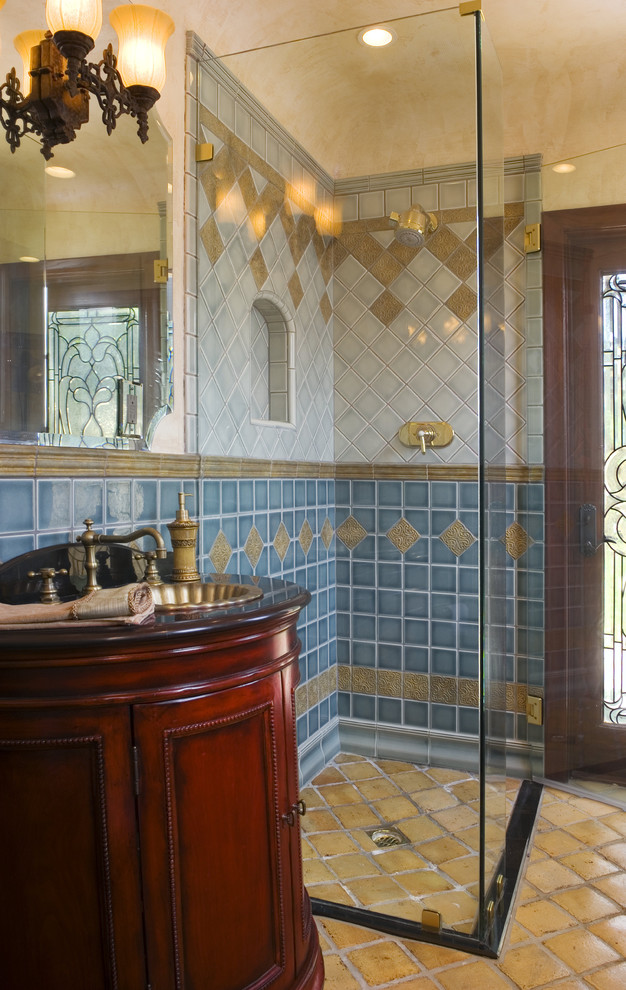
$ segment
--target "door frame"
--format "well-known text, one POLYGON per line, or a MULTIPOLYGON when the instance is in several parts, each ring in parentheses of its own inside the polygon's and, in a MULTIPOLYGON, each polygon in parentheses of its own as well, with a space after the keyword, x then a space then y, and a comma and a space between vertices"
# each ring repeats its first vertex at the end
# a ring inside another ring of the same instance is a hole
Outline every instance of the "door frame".
POLYGON ((568 780, 572 737, 572 680, 577 675, 571 658, 574 646, 568 615, 577 590, 572 585, 568 556, 571 534, 578 521, 571 518, 567 497, 572 449, 568 428, 570 417, 570 370, 568 366, 568 336, 572 331, 568 302, 569 274, 568 270, 569 246, 576 237, 590 237, 594 234, 626 234, 626 204, 547 212, 542 215, 542 235, 544 338, 544 434, 545 498, 545 776, 557 780, 568 780))

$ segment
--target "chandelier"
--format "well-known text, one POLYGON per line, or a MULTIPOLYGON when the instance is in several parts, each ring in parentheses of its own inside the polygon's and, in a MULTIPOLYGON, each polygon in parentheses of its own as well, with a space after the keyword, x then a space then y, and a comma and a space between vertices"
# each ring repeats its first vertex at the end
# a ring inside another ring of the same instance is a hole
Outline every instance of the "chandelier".
MULTIPOLYGON (((102 24, 102 0, 46 0, 47 31, 26 31, 18 35, 14 43, 24 65, 22 85, 13 67, 0 87, 0 120, 13 153, 27 133, 33 133, 41 139, 41 151, 47 161, 53 156, 52 147, 73 141, 82 124, 88 122, 90 95, 97 100, 109 136, 115 127, 118 117, 126 113, 138 121, 137 132, 143 144, 148 138, 148 112, 159 97, 165 81, 165 46, 174 29, 173 20, 162 11, 140 4, 117 6, 108 16, 118 36, 119 48, 117 57, 109 43, 99 63, 87 62, 86 57, 93 48, 102 24)), ((6 1, 0 0, 0 9, 6 1)))

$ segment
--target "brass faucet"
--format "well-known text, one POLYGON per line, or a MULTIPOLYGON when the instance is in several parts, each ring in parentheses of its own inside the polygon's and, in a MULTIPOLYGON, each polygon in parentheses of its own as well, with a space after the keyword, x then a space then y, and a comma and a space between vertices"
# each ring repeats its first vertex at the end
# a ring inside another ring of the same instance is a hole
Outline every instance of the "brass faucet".
POLYGON ((157 547, 154 551, 139 552, 148 562, 145 576, 148 583, 155 584, 162 583, 155 564, 155 558, 166 558, 167 550, 162 536, 154 527, 146 526, 124 535, 116 534, 101 534, 93 531, 93 520, 85 518, 84 523, 87 529, 77 537, 77 541, 85 547, 85 567, 87 575, 87 582, 83 593, 101 589, 96 579, 97 562, 96 557, 96 546, 102 544, 122 544, 126 545, 144 536, 151 536, 155 541, 157 547))

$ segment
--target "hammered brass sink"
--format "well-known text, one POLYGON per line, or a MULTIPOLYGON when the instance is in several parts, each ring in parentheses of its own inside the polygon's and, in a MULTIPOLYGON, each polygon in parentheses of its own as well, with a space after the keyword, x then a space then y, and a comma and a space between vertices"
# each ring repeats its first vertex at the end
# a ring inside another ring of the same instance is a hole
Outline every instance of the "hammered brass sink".
POLYGON ((152 587, 156 612, 179 610, 221 608, 246 604, 263 596, 263 591, 255 586, 232 583, 189 581, 191 582, 166 583, 152 587))

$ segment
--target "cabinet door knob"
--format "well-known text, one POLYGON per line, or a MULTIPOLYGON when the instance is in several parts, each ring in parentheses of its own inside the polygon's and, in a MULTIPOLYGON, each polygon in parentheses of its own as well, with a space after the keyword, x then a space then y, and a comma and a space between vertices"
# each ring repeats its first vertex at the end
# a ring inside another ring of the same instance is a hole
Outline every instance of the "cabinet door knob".
POLYGON ((299 799, 296 803, 292 805, 288 812, 284 813, 282 816, 282 821, 290 826, 294 826, 296 822, 296 815, 304 816, 306 813, 306 805, 304 799, 299 799))

